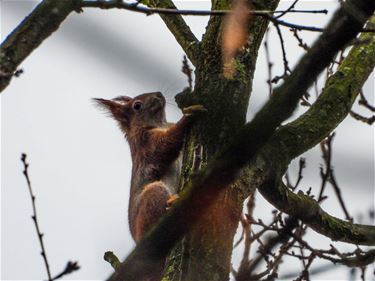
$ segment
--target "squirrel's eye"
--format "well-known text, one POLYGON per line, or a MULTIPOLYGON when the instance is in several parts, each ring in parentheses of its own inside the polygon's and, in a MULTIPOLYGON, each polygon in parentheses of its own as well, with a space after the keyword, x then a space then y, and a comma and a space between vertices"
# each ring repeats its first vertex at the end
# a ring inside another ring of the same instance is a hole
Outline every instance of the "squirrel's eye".
POLYGON ((143 105, 142 102, 137 101, 137 103, 136 101, 133 105, 133 109, 137 111, 141 109, 143 105))

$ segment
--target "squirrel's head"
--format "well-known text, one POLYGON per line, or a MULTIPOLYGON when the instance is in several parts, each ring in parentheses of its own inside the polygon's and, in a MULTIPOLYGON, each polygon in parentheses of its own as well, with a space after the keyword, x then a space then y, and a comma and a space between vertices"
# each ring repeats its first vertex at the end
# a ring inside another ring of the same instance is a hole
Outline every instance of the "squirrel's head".
POLYGON ((93 99, 99 106, 109 112, 111 117, 118 121, 120 127, 124 133, 128 136, 138 129, 148 127, 158 127, 162 125, 166 122, 165 115, 165 104, 166 102, 164 96, 159 92, 148 93, 142 94, 133 98, 125 96, 120 96, 110 100, 97 98, 99 99, 93 99))

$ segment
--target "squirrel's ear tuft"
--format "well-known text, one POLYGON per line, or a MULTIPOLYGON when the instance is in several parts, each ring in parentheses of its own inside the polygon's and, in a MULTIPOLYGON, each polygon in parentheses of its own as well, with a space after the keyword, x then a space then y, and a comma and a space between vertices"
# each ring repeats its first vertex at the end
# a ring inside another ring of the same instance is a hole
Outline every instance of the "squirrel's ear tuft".
POLYGON ((94 104, 95 105, 102 109, 109 110, 110 110, 111 107, 113 102, 110 100, 99 98, 93 98, 92 100, 94 104))
POLYGON ((121 128, 123 129, 128 128, 130 119, 127 113, 126 107, 127 103, 127 102, 131 100, 131 98, 122 96, 114 99, 110 100, 99 98, 94 98, 92 99, 95 105, 102 109, 106 112, 110 114, 108 115, 113 118, 119 122, 121 128))
POLYGON ((95 105, 102 109, 103 109, 112 113, 112 114, 116 114, 115 113, 122 110, 126 104, 127 103, 123 100, 120 100, 119 97, 111 100, 99 98, 94 98, 92 99, 95 105))

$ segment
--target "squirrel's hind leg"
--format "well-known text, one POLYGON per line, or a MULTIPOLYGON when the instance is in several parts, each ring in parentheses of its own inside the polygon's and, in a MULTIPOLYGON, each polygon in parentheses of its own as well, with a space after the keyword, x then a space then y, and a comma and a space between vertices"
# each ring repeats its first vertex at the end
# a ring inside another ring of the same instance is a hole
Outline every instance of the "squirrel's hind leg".
POLYGON ((135 230, 134 232, 135 236, 135 240, 137 243, 166 212, 167 206, 167 202, 171 195, 168 190, 166 186, 163 182, 159 181, 155 181, 146 185, 143 189, 139 199, 136 217, 135 218, 135 230))

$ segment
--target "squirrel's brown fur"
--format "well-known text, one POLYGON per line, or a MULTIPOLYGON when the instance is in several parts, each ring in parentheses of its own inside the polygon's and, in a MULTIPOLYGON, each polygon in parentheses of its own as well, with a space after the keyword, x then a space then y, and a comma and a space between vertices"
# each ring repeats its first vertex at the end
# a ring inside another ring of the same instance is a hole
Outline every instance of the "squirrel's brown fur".
POLYGON ((179 166, 176 162, 182 147, 185 131, 189 126, 192 114, 203 110, 201 106, 188 111, 191 114, 186 114, 175 124, 167 123, 165 116, 165 99, 160 92, 142 94, 133 98, 122 96, 110 100, 102 99, 94 99, 98 104, 106 109, 117 122, 125 135, 130 147, 133 166, 132 167, 132 174, 129 207, 129 222, 131 234, 137 243, 144 235, 159 219, 166 211, 168 198, 177 192, 179 170, 179 166))

